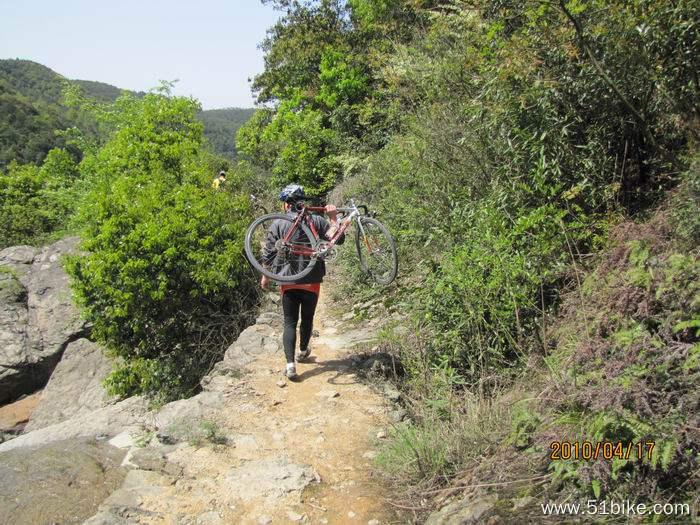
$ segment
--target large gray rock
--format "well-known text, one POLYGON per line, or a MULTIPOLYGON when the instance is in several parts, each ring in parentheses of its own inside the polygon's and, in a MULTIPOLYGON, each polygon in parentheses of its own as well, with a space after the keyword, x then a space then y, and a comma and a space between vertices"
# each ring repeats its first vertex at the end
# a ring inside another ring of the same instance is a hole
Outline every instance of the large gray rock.
POLYGON ((68 419, 74 416, 93 411, 111 404, 112 399, 106 392, 101 384, 112 368, 110 359, 104 355, 100 346, 86 339, 80 339, 68 344, 61 360, 55 368, 46 386, 41 394, 41 400, 32 414, 24 432, 36 430, 68 419))
POLYGON ((0 250, 0 264, 9 268, 13 271, 22 274, 26 273, 33 261, 39 249, 31 246, 22 245, 10 247, 0 250))
POLYGON ((45 373, 37 366, 31 362, 31 356, 37 354, 39 350, 30 343, 27 336, 28 324, 27 291, 15 274, 2 272, 0 267, 0 404, 24 393, 29 393, 40 385, 45 373))
POLYGON ((115 436, 130 427, 137 431, 138 427, 147 423, 148 413, 148 404, 146 399, 139 397, 132 397, 112 405, 90 412, 82 413, 72 417, 68 420, 20 435, 10 440, 0 444, 0 452, 20 448, 32 447, 66 439, 82 437, 95 438, 103 438, 115 436))
POLYGON ((140 507, 144 497, 162 499, 167 497, 168 488, 172 483, 172 477, 153 471, 136 469, 128 472, 121 486, 100 504, 98 513, 85 521, 82 525, 116 525, 140 523, 143 518, 147 522, 155 521, 159 523, 166 522, 162 514, 145 510, 140 507))
POLYGON ((237 339, 226 351, 224 357, 224 361, 236 362, 240 359, 242 354, 247 356, 246 360, 253 358, 263 352, 276 352, 281 351, 281 326, 275 326, 275 323, 270 322, 274 313, 271 312, 260 316, 265 324, 257 323, 247 328, 241 332, 237 339))
POLYGON ((43 248, 33 261, 31 268, 24 281, 28 292, 28 303, 30 323, 33 329, 29 335, 38 338, 36 342, 40 347, 43 355, 54 355, 63 351, 69 341, 84 330, 85 324, 73 302, 68 277, 61 264, 61 256, 77 253, 78 237, 69 237, 43 248))
POLYGON ((425 525, 468 525, 486 523, 487 519, 493 516, 496 512, 496 499, 491 497, 477 497, 469 496, 461 500, 456 501, 430 514, 425 525))
POLYGON ((284 458, 278 459, 264 459, 251 461, 239 467, 232 469, 227 476, 229 488, 234 496, 243 500, 251 500, 261 497, 278 497, 287 492, 301 490, 314 481, 320 481, 320 477, 311 466, 295 464, 284 458))
POLYGON ((102 442, 79 440, 69 440, 33 448, 9 451, 0 454, 0 522, 14 525, 56 523, 78 523, 95 513, 100 503, 122 484, 126 471, 119 467, 125 452, 102 442))
POLYGON ((69 342, 81 336, 86 327, 72 301, 68 278, 61 265, 61 255, 77 252, 78 237, 70 237, 38 250, 27 246, 10 247, 0 251, 0 349, 0 403, 4 403, 20 396, 34 391, 45 384, 69 342))
POLYGON ((184 422, 190 422, 209 417, 213 414, 215 414, 225 405, 225 400, 218 392, 206 390, 192 397, 171 402, 163 406, 156 414, 152 415, 151 420, 157 429, 164 430, 174 425, 178 425, 184 422))

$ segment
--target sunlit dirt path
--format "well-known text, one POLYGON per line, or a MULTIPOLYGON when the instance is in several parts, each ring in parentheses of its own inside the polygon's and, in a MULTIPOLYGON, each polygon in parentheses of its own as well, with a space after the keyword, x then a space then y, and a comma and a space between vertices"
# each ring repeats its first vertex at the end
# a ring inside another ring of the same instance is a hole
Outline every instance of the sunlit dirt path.
MULTIPOLYGON (((312 354, 308 363, 298 363, 299 382, 291 383, 281 376, 284 360, 282 351, 261 353, 246 367, 248 371, 224 392, 225 403, 213 419, 229 438, 230 445, 221 447, 179 447, 167 456, 169 460, 184 467, 183 476, 173 484, 142 495, 139 507, 146 512, 139 515, 141 523, 354 523, 371 524, 400 522, 384 499, 386 495, 380 481, 372 472, 371 463, 387 423, 387 406, 384 398, 369 386, 360 382, 354 372, 352 353, 343 342, 348 337, 329 316, 322 296, 315 324, 320 336, 312 338, 312 354)), ((370 334, 355 331, 354 340, 371 339, 370 334)))

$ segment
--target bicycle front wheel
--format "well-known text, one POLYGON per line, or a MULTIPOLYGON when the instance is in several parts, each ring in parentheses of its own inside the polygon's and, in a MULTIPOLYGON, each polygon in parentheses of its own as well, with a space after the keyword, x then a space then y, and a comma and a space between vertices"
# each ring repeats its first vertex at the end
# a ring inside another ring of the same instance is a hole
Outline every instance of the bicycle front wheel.
POLYGON ((268 214, 254 221, 248 228, 245 238, 245 251, 247 259, 255 269, 264 275, 276 281, 283 282, 292 282, 303 278, 312 271, 318 259, 318 241, 313 235, 306 224, 301 223, 294 227, 295 217, 282 214, 268 214))
POLYGON ((380 285, 387 285, 393 281, 397 273, 398 267, 398 259, 395 241, 385 226, 375 219, 368 217, 360 217, 358 226, 356 229, 355 242, 361 269, 368 274, 380 285))

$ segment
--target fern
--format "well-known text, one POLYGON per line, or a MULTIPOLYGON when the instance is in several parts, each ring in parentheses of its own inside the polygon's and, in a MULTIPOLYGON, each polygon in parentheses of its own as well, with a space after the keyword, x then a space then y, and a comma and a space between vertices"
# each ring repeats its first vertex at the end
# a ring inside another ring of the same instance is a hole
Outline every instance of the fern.
POLYGON ((661 448, 660 457, 660 465, 663 472, 667 471, 670 464, 675 454, 677 443, 675 439, 673 439, 664 442, 661 448))

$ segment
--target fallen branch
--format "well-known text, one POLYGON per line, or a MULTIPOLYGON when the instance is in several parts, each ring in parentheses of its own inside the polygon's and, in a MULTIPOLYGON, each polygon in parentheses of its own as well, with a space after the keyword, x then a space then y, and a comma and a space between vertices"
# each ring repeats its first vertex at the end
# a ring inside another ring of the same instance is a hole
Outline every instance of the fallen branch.
POLYGON ((518 483, 529 482, 539 480, 543 480, 551 476, 551 474, 544 475, 531 478, 526 478, 517 480, 513 480, 504 482, 486 483, 482 484, 466 485, 459 486, 433 490, 422 493, 425 495, 448 491, 449 492, 464 489, 476 488, 494 486, 499 486, 518 483))

